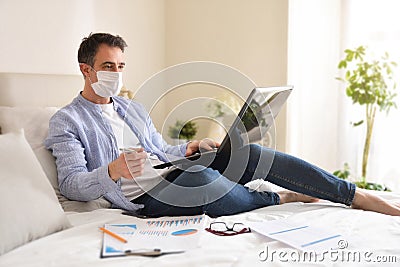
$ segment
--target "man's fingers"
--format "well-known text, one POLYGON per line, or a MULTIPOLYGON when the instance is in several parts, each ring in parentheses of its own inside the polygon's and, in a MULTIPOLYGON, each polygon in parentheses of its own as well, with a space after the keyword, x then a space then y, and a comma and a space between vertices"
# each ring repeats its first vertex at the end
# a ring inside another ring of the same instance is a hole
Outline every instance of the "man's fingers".
POLYGON ((128 161, 133 161, 142 159, 146 159, 147 157, 147 156, 146 152, 136 152, 132 153, 125 153, 125 159, 128 161))
POLYGON ((138 158, 136 159, 126 159, 126 163, 128 166, 132 166, 141 165, 145 163, 146 159, 142 158, 138 158))
POLYGON ((144 152, 144 148, 142 147, 138 147, 140 148, 130 148, 133 149, 137 152, 144 152))
POLYGON ((207 138, 201 141, 199 146, 201 151, 207 151, 212 150, 217 147, 219 147, 219 143, 216 142, 211 139, 207 138))
POLYGON ((200 151, 209 151, 213 149, 213 147, 212 147, 208 144, 206 143, 204 143, 200 145, 200 151))
POLYGON ((125 153, 121 154, 121 158, 123 159, 124 164, 122 177, 129 179, 134 179, 134 178, 142 175, 144 170, 144 167, 147 156, 146 152, 144 152, 143 148, 135 148, 135 151, 125 151, 125 153))
POLYGON ((144 165, 139 165, 141 166, 136 165, 138 166, 128 166, 129 172, 132 178, 134 178, 142 175, 144 170, 144 165))

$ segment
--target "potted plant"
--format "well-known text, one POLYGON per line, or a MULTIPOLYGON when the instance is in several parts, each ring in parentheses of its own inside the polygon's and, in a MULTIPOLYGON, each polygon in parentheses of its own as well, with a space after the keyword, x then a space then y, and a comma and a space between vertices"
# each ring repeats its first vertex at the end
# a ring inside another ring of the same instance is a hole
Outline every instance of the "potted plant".
POLYGON ((213 118, 220 118, 224 116, 225 112, 224 108, 224 104, 221 102, 214 100, 207 104, 207 111, 209 115, 213 118))
POLYGON ((224 93, 220 95, 210 99, 206 106, 206 110, 209 115, 213 118, 221 118, 225 116, 226 115, 230 115, 230 114, 239 112, 239 111, 241 107, 241 103, 238 97, 232 93, 230 92, 224 92, 224 93))
POLYGON ((174 140, 174 144, 177 144, 185 142, 192 139, 196 134, 198 129, 196 123, 192 121, 184 122, 180 120, 177 120, 174 125, 170 126, 168 132, 169 137, 170 137, 174 140))
MULTIPOLYGON (((394 81, 393 72, 393 68, 398 65, 394 62, 390 61, 388 53, 386 53, 378 59, 369 59, 366 55, 366 47, 360 46, 354 50, 348 49, 345 50, 345 58, 339 62, 338 69, 345 69, 345 78, 336 78, 346 84, 346 95, 352 99, 353 104, 364 106, 365 110, 365 118, 353 124, 354 128, 355 127, 365 124, 365 135, 362 159, 361 174, 361 181, 356 182, 357 186, 368 189, 383 190, 384 186, 366 182, 369 153, 375 118, 376 111, 385 112, 387 115, 392 107, 396 108, 396 104, 394 100, 395 96, 396 83, 394 81)), ((342 178, 346 178, 350 176, 350 168, 346 163, 344 170, 336 171, 334 174, 342 178)))

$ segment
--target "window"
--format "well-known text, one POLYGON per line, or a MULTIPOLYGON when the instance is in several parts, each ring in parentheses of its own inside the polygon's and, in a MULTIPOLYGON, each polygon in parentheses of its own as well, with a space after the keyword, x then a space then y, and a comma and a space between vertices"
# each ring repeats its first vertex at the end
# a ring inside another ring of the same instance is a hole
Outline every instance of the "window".
MULTIPOLYGON (((352 175, 361 175, 362 152, 365 130, 361 126, 354 128, 349 123, 359 121, 363 115, 363 107, 352 105, 351 100, 345 95, 344 84, 334 79, 341 74, 337 67, 339 60, 343 57, 345 48, 354 48, 363 44, 379 56, 386 50, 400 66, 400 17, 397 13, 400 7, 400 0, 289 0, 288 84, 294 85, 294 90, 288 101, 288 141, 287 152, 311 162, 331 172, 342 168, 345 162, 349 162, 352 175)), ((379 113, 376 118, 370 152, 370 159, 368 165, 367 180, 383 183, 394 190, 400 192, 400 167, 396 149, 400 149, 400 82, 398 78, 398 109, 392 109, 388 116, 379 113)))

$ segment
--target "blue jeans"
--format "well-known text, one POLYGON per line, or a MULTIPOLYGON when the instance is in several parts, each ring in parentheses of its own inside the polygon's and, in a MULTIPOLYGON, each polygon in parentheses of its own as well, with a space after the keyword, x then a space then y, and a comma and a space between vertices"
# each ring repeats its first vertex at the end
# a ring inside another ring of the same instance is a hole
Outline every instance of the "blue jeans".
POLYGON ((251 144, 242 151, 237 151, 230 157, 217 157, 209 167, 195 166, 186 171, 180 170, 175 170, 161 183, 145 194, 133 200, 134 203, 145 204, 144 208, 140 210, 140 214, 151 217, 166 216, 195 215, 204 213, 212 217, 235 214, 248 211, 267 206, 280 204, 279 194, 272 192, 262 192, 252 191, 243 185, 254 179, 262 179, 293 191, 347 205, 351 205, 356 190, 356 186, 333 175, 307 162, 295 157, 257 145, 251 144))

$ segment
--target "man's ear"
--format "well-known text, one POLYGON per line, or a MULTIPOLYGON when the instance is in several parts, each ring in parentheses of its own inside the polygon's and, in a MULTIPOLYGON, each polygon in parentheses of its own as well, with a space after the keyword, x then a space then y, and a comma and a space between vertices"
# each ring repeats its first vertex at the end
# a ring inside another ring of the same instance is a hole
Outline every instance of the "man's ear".
POLYGON ((89 65, 84 63, 80 63, 79 66, 82 73, 85 77, 88 77, 89 75, 90 70, 90 66, 89 65))

